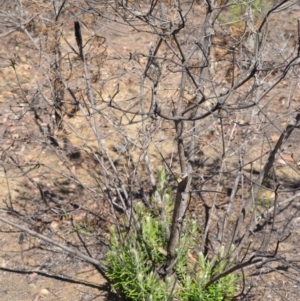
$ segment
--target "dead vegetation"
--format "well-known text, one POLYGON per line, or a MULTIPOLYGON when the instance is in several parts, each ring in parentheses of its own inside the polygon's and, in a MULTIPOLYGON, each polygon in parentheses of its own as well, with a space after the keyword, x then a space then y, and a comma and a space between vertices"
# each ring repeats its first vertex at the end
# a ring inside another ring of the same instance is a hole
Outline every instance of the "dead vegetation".
MULTIPOLYGON (((55 246, 39 247, 48 236, 51 241, 78 252, 72 254, 96 266, 105 275, 104 257, 109 247, 109 229, 114 225, 128 230, 135 227, 123 220, 135 221, 135 204, 139 202, 159 213, 169 238, 164 272, 158 272, 160 278, 175 273, 172 268, 176 261, 176 252, 182 233, 182 220, 197 220, 199 229, 198 243, 189 255, 193 259, 199 251, 213 261, 224 251, 221 261, 229 260, 225 270, 208 279, 208 285, 235 271, 241 275, 239 300, 256 300, 270 298, 277 300, 297 300, 299 261, 297 256, 299 224, 299 144, 298 140, 299 120, 299 23, 297 19, 298 1, 282 1, 276 4, 246 1, 243 5, 235 1, 110 1, 30 1, 3 1, 0 12, 5 21, 1 23, 3 65, 1 69, 1 98, 3 110, 1 118, 1 186, 6 187, 2 194, 1 218, 12 222, 21 232, 14 236, 38 233, 39 242, 23 246, 22 255, 42 259, 47 257, 58 258, 63 267, 69 266, 55 246), (175 199, 173 223, 166 223, 166 208, 158 191, 157 175, 161 166, 168 172, 167 185, 175 199)), ((55 265, 49 266, 52 274, 64 274, 55 265)), ((71 256, 73 272, 79 263, 71 256)), ((32 264, 23 259, 24 267, 32 264)), ((40 262, 31 265, 41 266, 40 262)))

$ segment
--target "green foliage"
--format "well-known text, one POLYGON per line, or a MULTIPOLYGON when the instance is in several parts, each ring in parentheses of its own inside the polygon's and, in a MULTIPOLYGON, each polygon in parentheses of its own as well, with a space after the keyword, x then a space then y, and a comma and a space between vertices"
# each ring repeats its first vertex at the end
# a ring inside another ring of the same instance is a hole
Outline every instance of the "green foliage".
POLYGON ((214 276, 217 275, 226 269, 228 261, 223 259, 221 251, 216 261, 216 262, 208 260, 202 253, 198 253, 198 258, 196 266, 196 270, 194 274, 186 273, 185 277, 181 282, 181 289, 180 296, 181 300, 186 301, 211 301, 232 300, 232 298, 237 289, 236 282, 238 278, 236 275, 230 274, 227 276, 222 278, 208 287, 208 288, 205 287, 206 283, 214 276))
POLYGON ((258 209, 262 209, 263 211, 267 208, 268 208, 272 205, 275 196, 273 191, 265 189, 263 187, 259 190, 258 197, 256 200, 256 204, 258 208, 258 209))
POLYGON ((158 172, 158 177, 157 175, 158 179, 157 178, 158 186, 158 191, 162 194, 167 187, 168 182, 168 178, 167 174, 166 169, 162 168, 160 168, 158 172))
POLYGON ((77 232, 87 237, 88 236, 92 236, 92 234, 87 228, 87 227, 79 223, 78 225, 74 226, 69 230, 68 231, 67 233, 69 234, 75 232, 77 232))
POLYGON ((158 185, 158 192, 160 193, 161 197, 162 200, 165 205, 166 211, 172 211, 173 198, 172 197, 172 192, 168 186, 168 176, 165 168, 160 168, 158 171, 158 173, 157 177, 158 177, 157 181, 158 185))
MULTIPOLYGON (((228 261, 223 259, 223 254, 220 253, 216 259, 211 261, 204 257, 202 253, 199 253, 196 261, 190 262, 189 258, 192 257, 192 253, 199 239, 200 234, 197 225, 196 221, 189 221, 185 222, 182 236, 177 251, 177 260, 174 269, 176 276, 161 278, 158 272, 164 265, 166 261, 167 249, 168 242, 166 238, 165 229, 160 219, 159 214, 155 214, 155 210, 151 210, 138 203, 135 207, 135 220, 127 232, 117 233, 116 229, 112 228, 110 232, 111 236, 110 250, 107 255, 108 278, 112 281, 112 286, 115 291, 122 293, 132 300, 144 301, 149 300, 155 301, 174 300, 170 297, 171 293, 175 300, 189 301, 200 300, 209 301, 230 300, 236 290, 236 276, 232 275, 227 276, 221 279, 207 288, 205 286, 208 281, 214 276, 226 269, 228 261)), ((171 207, 171 192, 167 188, 168 184, 166 170, 160 170, 158 174, 158 190, 164 200, 166 208, 171 207)), ((171 215, 171 210, 166 211, 171 215)))
POLYGON ((165 260, 164 250, 166 249, 166 241, 162 226, 158 219, 148 213, 143 214, 143 210, 142 206, 137 206, 136 210, 139 217, 139 221, 140 225, 133 229, 128 233, 121 233, 119 237, 114 229, 111 229, 111 249, 107 255, 108 277, 113 281, 113 288, 117 291, 121 291, 129 298, 133 300, 147 300, 148 297, 152 300, 167 300, 167 296, 166 292, 171 290, 167 282, 161 282, 153 269, 163 264, 165 260))
POLYGON ((258 17, 260 15, 264 15, 265 12, 270 9, 272 5, 272 1, 254 0, 236 0, 229 3, 229 9, 228 7, 229 16, 225 17, 224 15, 220 16, 222 22, 231 22, 229 23, 236 22, 240 22, 244 20, 245 20, 245 15, 248 7, 249 8, 250 7, 252 11, 254 17, 258 17))

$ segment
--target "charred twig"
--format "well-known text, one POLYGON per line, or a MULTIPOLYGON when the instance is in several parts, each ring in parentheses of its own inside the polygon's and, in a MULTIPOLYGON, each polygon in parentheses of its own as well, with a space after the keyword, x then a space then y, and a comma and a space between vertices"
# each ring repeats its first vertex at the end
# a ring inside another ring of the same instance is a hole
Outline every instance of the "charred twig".
POLYGON ((83 48, 83 44, 81 31, 80 24, 78 21, 75 21, 74 24, 74 28, 76 41, 79 51, 79 55, 82 61, 84 61, 83 48))

